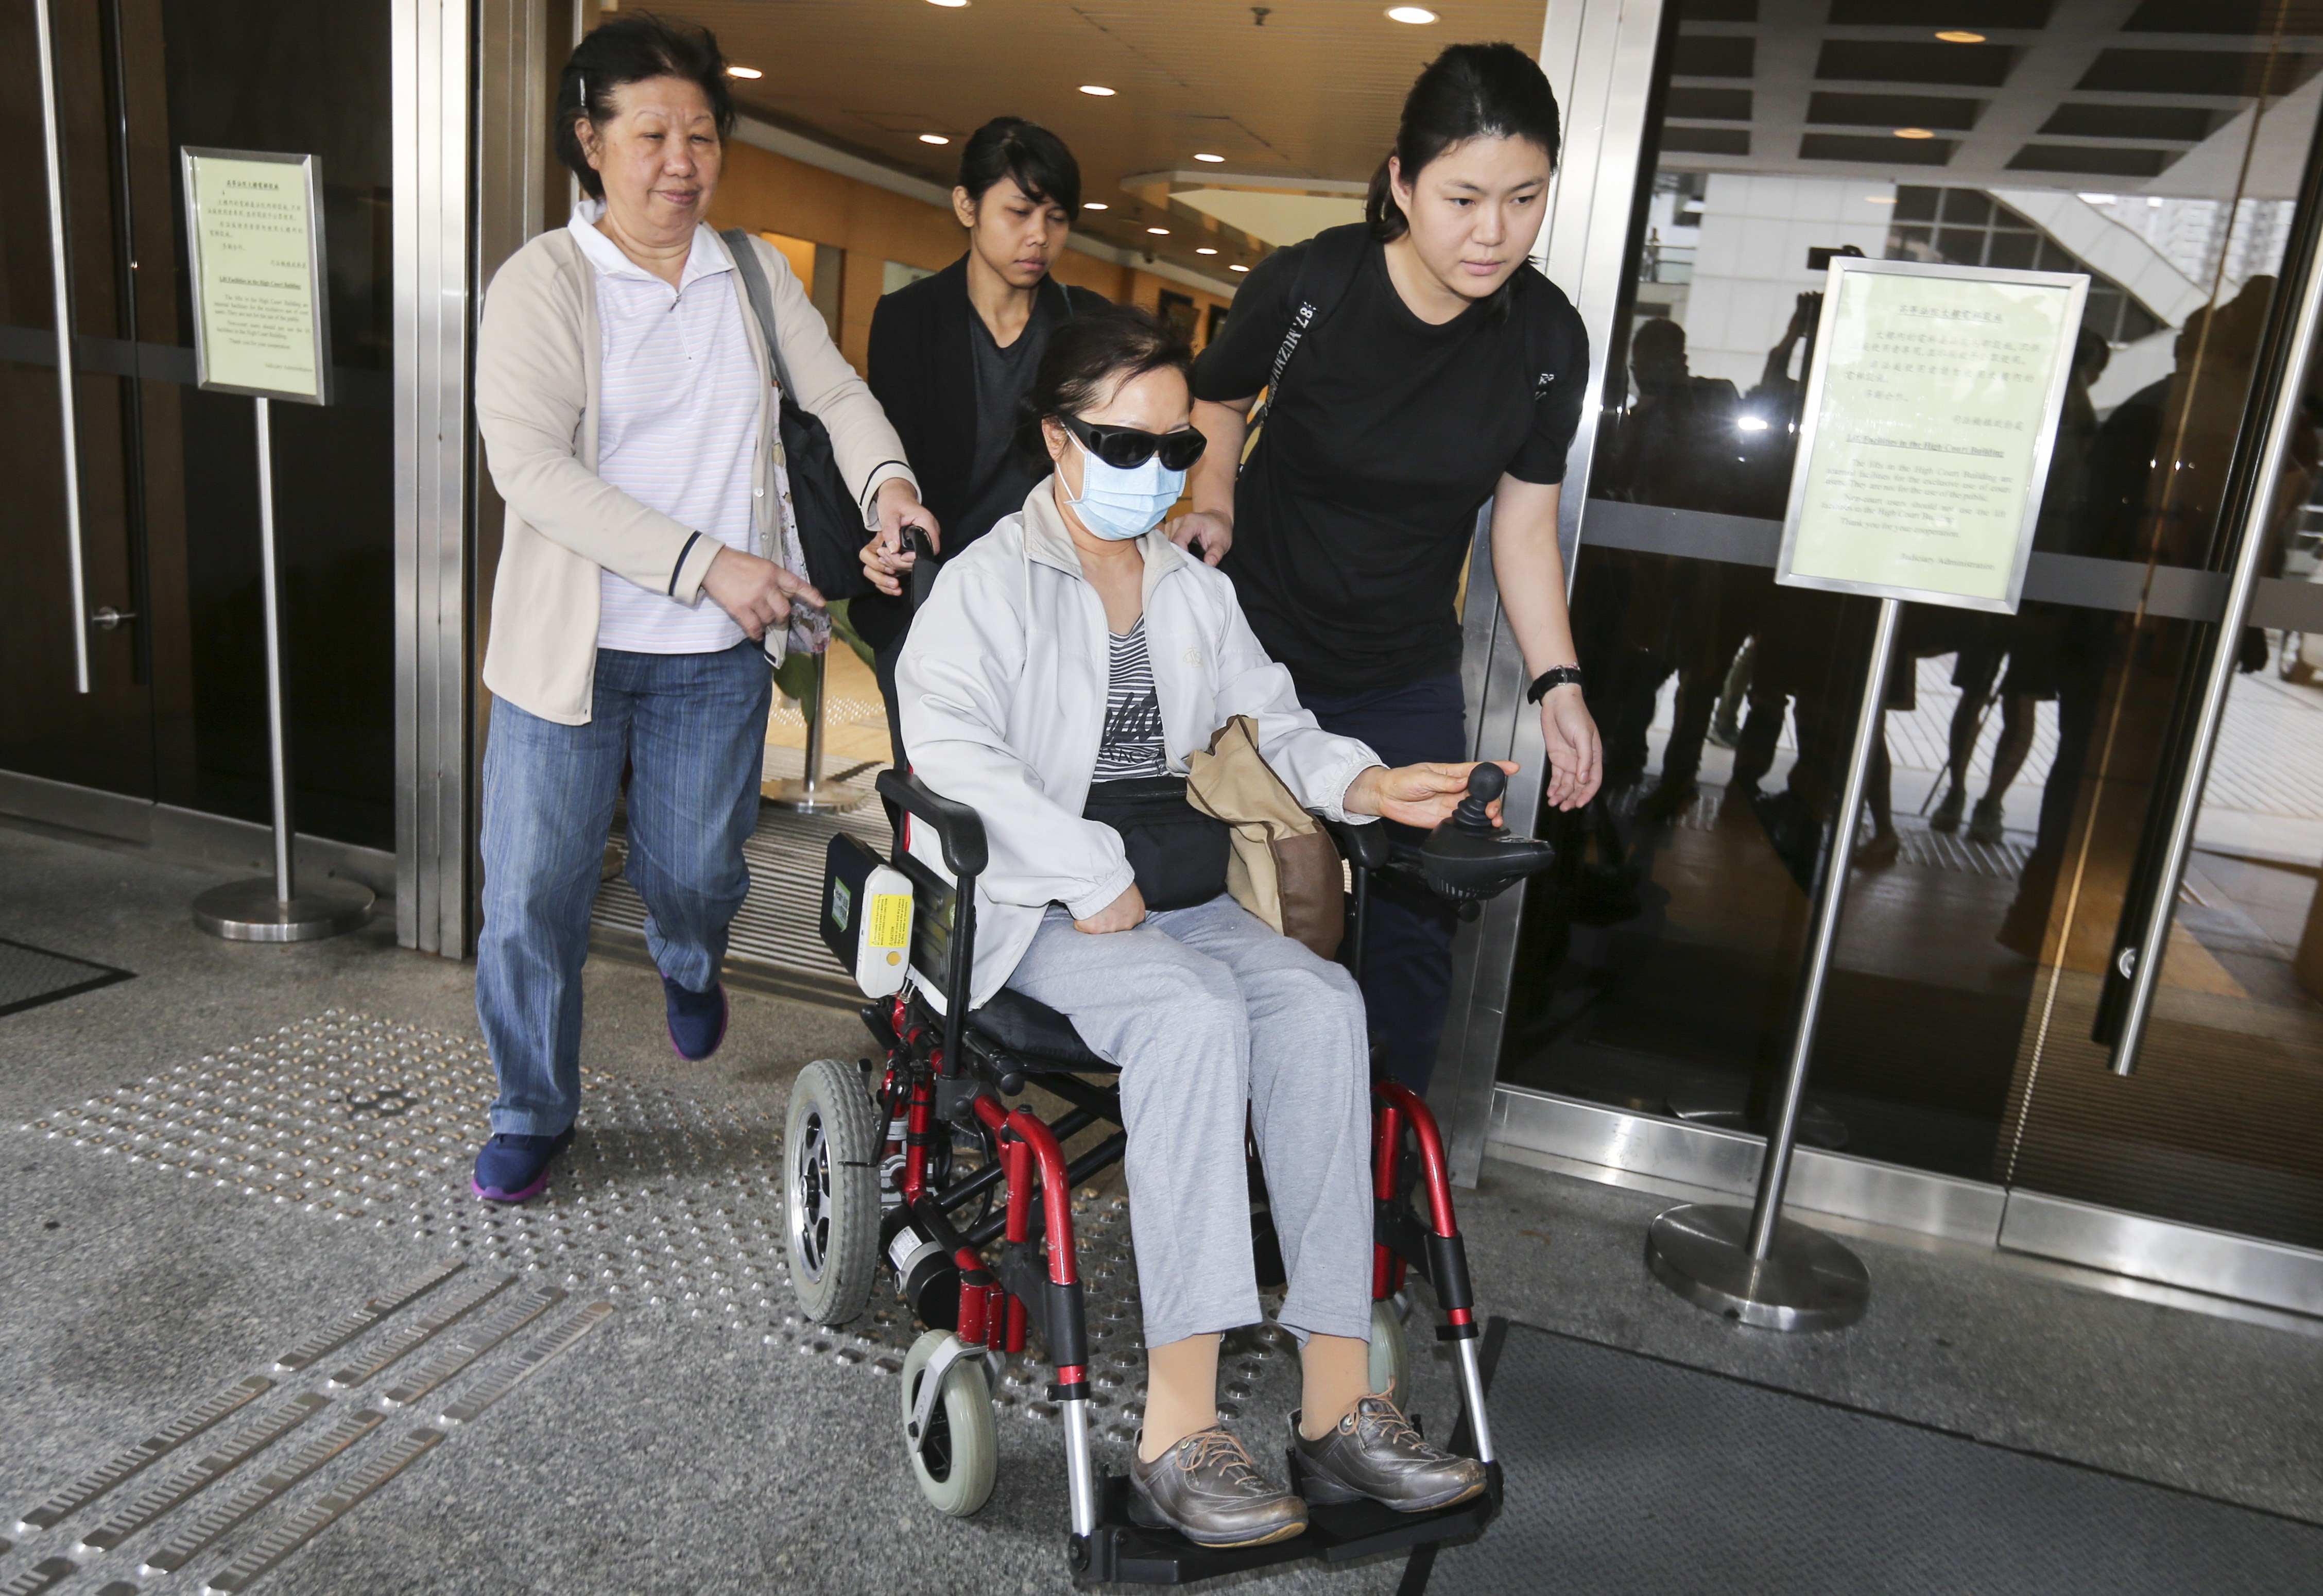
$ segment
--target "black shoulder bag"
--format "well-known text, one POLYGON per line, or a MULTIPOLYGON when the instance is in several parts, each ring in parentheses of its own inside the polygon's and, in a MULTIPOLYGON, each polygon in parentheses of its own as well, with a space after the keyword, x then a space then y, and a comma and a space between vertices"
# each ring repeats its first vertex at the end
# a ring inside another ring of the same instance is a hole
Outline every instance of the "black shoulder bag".
POLYGON ((1210 901, 1226 891, 1232 834, 1226 823, 1191 806, 1186 777, 1172 775, 1092 783, 1083 817, 1107 825, 1120 834, 1137 886, 1148 911, 1186 908, 1210 901))
POLYGON ((827 601, 850 599, 873 591, 861 565, 859 555, 868 538, 858 498, 849 490, 838 465, 829 433, 822 422, 798 404, 777 338, 770 284, 753 247, 753 235, 744 229, 731 229, 721 234, 729 246, 764 335, 780 396, 778 431, 808 578, 827 601))

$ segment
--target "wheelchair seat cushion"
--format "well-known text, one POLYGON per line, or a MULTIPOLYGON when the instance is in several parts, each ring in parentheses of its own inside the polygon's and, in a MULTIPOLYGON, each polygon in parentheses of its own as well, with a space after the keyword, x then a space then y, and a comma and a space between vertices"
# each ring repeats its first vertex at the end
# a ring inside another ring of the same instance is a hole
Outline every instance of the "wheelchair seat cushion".
POLYGON ((1017 991, 1005 987, 969 1017, 971 1029, 1018 1057, 1024 1064, 1071 1070, 1111 1070, 1117 1068, 1088 1050, 1066 1016, 1017 991))

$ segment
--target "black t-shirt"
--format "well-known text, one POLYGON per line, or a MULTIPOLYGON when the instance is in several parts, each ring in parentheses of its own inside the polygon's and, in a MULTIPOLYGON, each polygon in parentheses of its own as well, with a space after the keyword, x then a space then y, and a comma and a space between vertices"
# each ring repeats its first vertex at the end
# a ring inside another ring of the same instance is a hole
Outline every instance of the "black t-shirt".
MULTIPOLYGON (((1235 541, 1224 563, 1257 637, 1303 691, 1329 694, 1396 686, 1457 671, 1462 653, 1456 589, 1477 511, 1504 472, 1538 484, 1560 483, 1585 394, 1588 358, 1586 329, 1565 294, 1528 265, 1498 294, 1434 326, 1406 307, 1388 276, 1383 246, 1371 242, 1343 299, 1322 312, 1294 353, 1236 489, 1235 541), (1526 324, 1544 317, 1549 380, 1537 402, 1526 324)), ((1246 399, 1264 388, 1290 316, 1304 244, 1279 251, 1251 273, 1223 333, 1197 361, 1193 392, 1212 402, 1246 399)))
POLYGON ((1016 445, 1021 399, 1029 389, 1055 319, 1051 295, 1038 296, 1025 326, 1007 347, 999 346, 982 317, 972 311, 967 319, 977 403, 975 444, 967 508, 945 537, 946 554, 958 552, 1004 517, 1020 510, 1032 488, 1047 472, 1037 469, 1016 445))

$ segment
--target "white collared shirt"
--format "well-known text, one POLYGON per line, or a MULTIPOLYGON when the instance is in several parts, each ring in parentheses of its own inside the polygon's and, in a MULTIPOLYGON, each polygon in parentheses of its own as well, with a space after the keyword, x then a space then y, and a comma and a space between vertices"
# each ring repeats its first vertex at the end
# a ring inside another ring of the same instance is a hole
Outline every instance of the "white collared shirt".
MULTIPOLYGON (((759 412, 759 375, 739 306, 734 271, 711 228, 699 224, 676 289, 630 261, 594 224, 604 214, 602 201, 583 201, 567 225, 596 273, 601 363, 597 474, 642 503, 739 550, 759 553, 754 546, 753 472, 759 412)), ((659 654, 713 652, 732 647, 746 636, 739 625, 706 595, 690 606, 601 569, 598 647, 659 654)), ((782 505, 788 506, 788 483, 777 463, 775 485, 782 505)))

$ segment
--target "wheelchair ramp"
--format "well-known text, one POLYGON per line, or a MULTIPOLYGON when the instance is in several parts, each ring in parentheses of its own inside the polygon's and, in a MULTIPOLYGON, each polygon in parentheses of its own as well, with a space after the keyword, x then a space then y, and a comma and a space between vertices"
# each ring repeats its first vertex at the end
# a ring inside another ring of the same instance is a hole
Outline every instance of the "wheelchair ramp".
POLYGON ((1962 1591, 2177 1596, 2191 1591, 2310 1594, 2323 1588, 2323 1527, 1520 1325, 1510 1328, 1490 1390, 1495 1438, 1504 1463, 1509 1512, 1481 1542, 1444 1550, 1427 1589, 1435 1596, 1546 1589, 1729 1596, 1739 1590, 1947 1596, 1962 1591))

